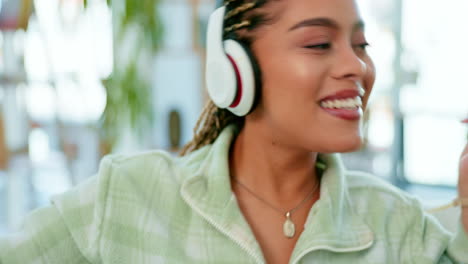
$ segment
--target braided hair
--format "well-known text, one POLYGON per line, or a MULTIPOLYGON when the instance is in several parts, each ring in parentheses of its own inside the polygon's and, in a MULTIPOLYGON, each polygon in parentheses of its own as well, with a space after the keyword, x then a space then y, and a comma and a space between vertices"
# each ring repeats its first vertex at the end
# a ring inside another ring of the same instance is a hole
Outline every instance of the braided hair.
MULTIPOLYGON (((240 30, 243 33, 252 33, 261 26, 273 21, 273 19, 260 12, 259 8, 273 0, 223 0, 226 7, 226 11, 224 19, 224 28, 223 39, 232 39, 236 40, 245 46, 249 51, 253 40, 252 34, 240 34, 240 30)), ((246 118, 237 116, 232 113, 228 110, 219 108, 210 100, 209 100, 202 112, 194 128, 194 138, 181 150, 180 155, 183 156, 187 154, 214 142, 224 128, 231 124, 236 124, 240 129, 243 125, 246 118)), ((260 75, 258 68, 255 74, 260 75)), ((256 76, 259 81, 262 76, 256 76)))

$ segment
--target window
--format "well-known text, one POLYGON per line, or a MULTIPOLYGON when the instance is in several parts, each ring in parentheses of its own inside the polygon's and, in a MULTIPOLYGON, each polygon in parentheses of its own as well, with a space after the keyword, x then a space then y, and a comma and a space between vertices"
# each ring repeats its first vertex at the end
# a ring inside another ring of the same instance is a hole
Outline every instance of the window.
POLYGON ((468 15, 468 2, 464 0, 451 0, 442 2, 437 0, 413 0, 404 2, 402 20, 403 25, 402 38, 403 51, 402 62, 403 71, 412 73, 414 81, 407 83, 402 87, 401 96, 401 109, 404 116, 404 152, 405 175, 410 182, 427 184, 448 185, 456 185, 458 174, 458 160, 467 138, 467 127, 459 122, 468 114, 468 37, 468 15))

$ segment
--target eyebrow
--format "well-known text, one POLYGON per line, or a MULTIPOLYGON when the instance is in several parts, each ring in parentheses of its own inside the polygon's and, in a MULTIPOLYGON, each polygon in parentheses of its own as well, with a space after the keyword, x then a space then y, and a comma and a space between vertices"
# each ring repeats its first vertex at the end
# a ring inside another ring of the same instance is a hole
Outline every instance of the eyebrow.
MULTIPOLYGON (((338 29, 340 28, 339 24, 335 21, 331 19, 327 18, 313 18, 311 19, 307 19, 300 22, 291 27, 288 31, 292 31, 299 28, 306 27, 317 26, 328 27, 334 29, 338 29)), ((365 27, 364 21, 360 20, 353 25, 353 30, 363 30, 365 27)))

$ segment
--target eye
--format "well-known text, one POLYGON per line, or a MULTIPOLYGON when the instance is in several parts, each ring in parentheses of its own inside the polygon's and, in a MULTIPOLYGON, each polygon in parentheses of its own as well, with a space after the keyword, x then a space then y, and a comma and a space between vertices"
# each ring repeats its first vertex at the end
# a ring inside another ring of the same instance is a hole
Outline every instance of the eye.
POLYGON ((370 44, 366 42, 361 44, 355 45, 355 47, 357 47, 365 51, 368 49, 366 48, 370 46, 370 44))
POLYGON ((305 48, 312 49, 322 50, 326 50, 331 48, 331 44, 329 43, 323 43, 321 44, 305 46, 305 48))

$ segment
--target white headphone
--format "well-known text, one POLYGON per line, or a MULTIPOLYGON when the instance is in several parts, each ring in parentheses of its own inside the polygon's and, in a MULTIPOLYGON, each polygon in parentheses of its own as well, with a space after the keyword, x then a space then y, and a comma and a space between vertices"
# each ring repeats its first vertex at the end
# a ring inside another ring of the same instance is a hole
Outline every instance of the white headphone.
POLYGON ((211 15, 208 24, 207 36, 206 67, 206 82, 209 95, 212 100, 218 107, 227 109, 238 116, 245 116, 252 110, 255 99, 255 89, 256 83, 253 64, 249 55, 243 45, 236 41, 231 39, 223 41, 224 19, 226 7, 222 6, 215 10, 211 15))

